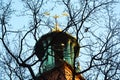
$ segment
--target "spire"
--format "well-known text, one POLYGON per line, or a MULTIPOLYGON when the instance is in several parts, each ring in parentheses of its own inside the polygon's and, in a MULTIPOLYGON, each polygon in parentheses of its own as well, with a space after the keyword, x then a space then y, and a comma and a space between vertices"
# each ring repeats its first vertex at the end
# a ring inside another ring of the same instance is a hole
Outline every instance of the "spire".
POLYGON ((59 26, 59 25, 57 21, 57 17, 58 19, 59 17, 60 16, 56 15, 52 17, 55 19, 55 25, 53 29, 52 28, 52 32, 56 31, 57 32, 63 31, 62 30, 59 26))
POLYGON ((62 30, 59 26, 59 24, 57 22, 52 30, 52 32, 56 31, 57 32, 61 32, 62 30))
MULTIPOLYGON (((55 24, 53 30, 52 28, 52 32, 61 32, 62 30, 59 26, 57 19, 60 17, 68 16, 70 15, 66 12, 63 12, 61 16, 59 15, 55 15, 50 17, 53 17, 55 20, 55 24)), ((49 12, 45 12, 44 15, 49 16, 51 15, 50 14, 49 12)))

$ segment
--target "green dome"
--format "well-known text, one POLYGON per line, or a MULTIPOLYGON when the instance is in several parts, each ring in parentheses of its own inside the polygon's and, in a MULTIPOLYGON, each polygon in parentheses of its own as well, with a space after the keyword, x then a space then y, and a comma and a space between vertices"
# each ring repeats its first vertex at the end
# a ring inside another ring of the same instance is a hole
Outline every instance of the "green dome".
POLYGON ((56 66, 58 66, 60 60, 64 60, 65 61, 72 66, 73 66, 74 60, 74 56, 77 57, 78 57, 79 53, 79 49, 80 47, 76 39, 77 38, 75 38, 72 36, 64 32, 59 32, 55 31, 57 32, 53 31, 55 32, 51 32, 44 35, 40 38, 36 44, 34 49, 35 51, 35 53, 40 61, 44 61, 42 63, 44 64, 41 64, 43 72, 48 70, 56 66))

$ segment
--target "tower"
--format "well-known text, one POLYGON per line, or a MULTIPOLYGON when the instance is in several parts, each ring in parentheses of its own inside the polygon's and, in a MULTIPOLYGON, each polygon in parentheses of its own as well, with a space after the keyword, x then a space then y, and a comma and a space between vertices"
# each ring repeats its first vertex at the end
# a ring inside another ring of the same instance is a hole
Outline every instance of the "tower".
MULTIPOLYGON (((66 69, 69 69, 71 70, 71 77, 72 75, 72 71, 74 68, 74 59, 75 61, 74 56, 75 58, 78 57, 79 53, 79 47, 80 47, 76 39, 77 38, 75 38, 67 33, 65 32, 60 31, 60 30, 57 29, 53 31, 42 36, 36 44, 35 47, 35 53, 41 62, 40 71, 40 75, 41 75, 48 72, 54 70, 52 71, 56 71, 53 69, 63 68, 61 69, 64 73, 64 76, 66 73, 65 74, 65 70, 66 72, 65 67, 66 66, 68 66, 68 68, 66 67, 66 69)), ((78 80, 84 80, 84 79, 80 74, 81 79, 75 79, 78 80)), ((63 77, 67 78, 67 76, 65 76, 63 77)), ((63 80, 67 80, 65 79, 60 79, 63 80)), ((52 79, 55 80, 57 79, 52 79)), ((71 80, 73 79, 68 79, 71 80)), ((42 80, 41 78, 40 80, 42 80)), ((52 80, 51 78, 50 80, 52 80)))
MULTIPOLYGON (((38 41, 35 46, 35 53, 40 61, 41 61, 40 70, 38 78, 38 80, 73 80, 74 77, 75 79, 76 80, 86 80, 79 74, 75 75, 75 72, 80 71, 79 68, 78 68, 74 66, 75 64, 75 58, 77 58, 79 54, 79 50, 80 46, 75 37, 74 37, 67 33, 62 31, 59 27, 57 23, 57 20, 55 26, 55 28, 51 31, 53 32, 50 32, 42 36, 38 41)), ((56 17, 55 15, 55 19, 56 21, 56 17)))

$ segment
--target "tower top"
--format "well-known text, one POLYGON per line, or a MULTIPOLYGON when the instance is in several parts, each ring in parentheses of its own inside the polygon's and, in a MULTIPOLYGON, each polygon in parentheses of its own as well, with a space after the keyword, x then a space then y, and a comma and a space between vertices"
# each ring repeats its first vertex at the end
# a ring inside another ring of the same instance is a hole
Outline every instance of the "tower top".
POLYGON ((59 24, 57 22, 52 30, 52 32, 61 32, 62 30, 59 26, 59 24))
POLYGON ((53 17, 55 21, 55 24, 53 30, 52 28, 52 32, 61 32, 62 30, 59 26, 58 22, 58 18, 66 16, 68 16, 70 15, 66 12, 64 12, 60 15, 55 14, 54 16, 51 16, 49 12, 45 12, 44 15, 53 17))
POLYGON ((59 26, 57 19, 60 17, 58 15, 54 15, 53 17, 55 20, 55 24, 53 30, 52 28, 52 32, 61 32, 62 30, 59 26))

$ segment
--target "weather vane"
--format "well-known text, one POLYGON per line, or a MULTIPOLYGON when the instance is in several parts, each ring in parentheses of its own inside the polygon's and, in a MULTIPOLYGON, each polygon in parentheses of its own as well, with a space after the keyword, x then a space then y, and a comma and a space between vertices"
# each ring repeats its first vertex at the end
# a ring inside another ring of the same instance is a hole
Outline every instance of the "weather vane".
POLYGON ((62 15, 58 15, 56 14, 53 16, 51 16, 49 12, 45 12, 44 15, 53 17, 55 21, 55 25, 53 29, 51 30, 54 31, 62 31, 59 26, 58 22, 58 18, 66 16, 70 16, 69 15, 67 12, 63 12, 62 15))

